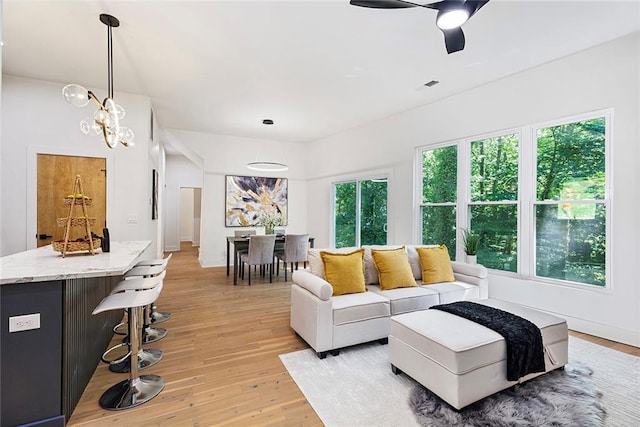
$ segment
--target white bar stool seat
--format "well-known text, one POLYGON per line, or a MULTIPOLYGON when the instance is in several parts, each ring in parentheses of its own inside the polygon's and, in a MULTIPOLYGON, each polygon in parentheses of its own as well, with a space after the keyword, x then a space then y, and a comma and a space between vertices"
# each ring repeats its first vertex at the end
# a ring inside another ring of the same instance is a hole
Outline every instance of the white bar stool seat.
POLYGON ((171 253, 165 258, 156 259, 148 260, 143 260, 137 263, 134 267, 145 266, 151 266, 162 265, 166 267, 173 254, 171 253))
MULTIPOLYGON (((156 322, 152 321, 155 307, 153 303, 149 308, 145 308, 143 315, 143 321, 142 344, 148 344, 158 341, 167 335, 167 329, 158 327, 152 327, 151 324, 156 322)), ((125 281, 143 278, 151 278, 160 275, 164 276, 166 273, 166 265, 153 265, 149 266, 140 266, 134 267, 126 272, 124 276, 125 281)), ((172 315, 169 313, 158 313, 157 316, 161 318, 160 322, 167 319, 172 315)), ((117 330, 122 325, 120 324, 115 326, 114 333, 123 334, 117 330)))
MULTIPOLYGON (((105 351, 101 357, 102 362, 109 364, 109 370, 116 373, 125 373, 130 371, 130 349, 129 336, 127 335, 121 344, 116 345, 105 351), (109 359, 108 355, 113 352, 122 347, 127 347, 127 353, 114 359, 109 359)), ((161 284, 167 272, 163 272, 159 275, 154 277, 144 278, 134 278, 122 281, 112 290, 111 294, 152 289, 161 284)), ((142 348, 143 342, 139 342, 138 359, 138 369, 144 369, 154 365, 160 361, 163 357, 163 353, 161 350, 152 348, 142 348)), ((117 330, 127 324, 127 322, 122 322, 113 327, 114 334, 125 335, 117 330)))
MULTIPOLYGON (((127 279, 140 276, 147 277, 156 275, 165 270, 173 254, 169 254, 166 258, 140 261, 133 268, 126 272, 124 277, 127 279)), ((154 324, 163 322, 167 320, 171 317, 171 313, 167 312, 159 312, 154 304, 152 304, 149 314, 149 318, 147 323, 154 324)))

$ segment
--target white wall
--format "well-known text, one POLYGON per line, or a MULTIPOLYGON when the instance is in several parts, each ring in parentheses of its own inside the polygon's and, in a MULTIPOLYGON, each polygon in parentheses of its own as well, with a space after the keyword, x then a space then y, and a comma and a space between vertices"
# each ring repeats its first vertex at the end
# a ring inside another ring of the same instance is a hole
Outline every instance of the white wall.
POLYGON ((194 217, 194 192, 192 188, 180 188, 180 241, 186 241, 193 242, 194 236, 194 225, 193 221, 194 217))
MULTIPOLYGON (((35 247, 37 177, 36 164, 36 153, 58 154, 103 157, 107 157, 107 224, 112 240, 154 240, 147 252, 153 256, 157 253, 155 241, 157 233, 156 224, 151 221, 151 170, 155 163, 160 164, 159 154, 154 155, 149 148, 150 99, 146 97, 121 93, 115 93, 115 99, 125 107, 127 115, 124 121, 136 133, 136 146, 127 148, 120 146, 112 150, 97 139, 82 134, 79 129, 79 121, 92 115, 95 109, 90 106, 78 108, 65 102, 61 94, 63 84, 22 78, 4 75, 2 82, 2 127, 0 152, 1 178, 1 202, 0 255, 7 255, 35 247), (137 216, 137 224, 126 222, 129 215, 137 216)), ((103 94, 98 90, 98 97, 103 94)))
POLYGON ((180 208, 181 204, 180 197, 180 189, 183 187, 202 188, 203 174, 202 169, 184 156, 168 155, 166 158, 166 177, 165 202, 163 208, 163 213, 166 218, 164 225, 165 251, 180 251, 180 208))
MULTIPOLYGON (((232 235, 234 229, 225 227, 225 175, 258 175, 288 178, 288 223, 287 232, 307 232, 307 187, 305 179, 306 169, 306 146, 299 144, 285 143, 274 141, 173 130, 168 130, 174 140, 187 146, 203 159, 204 171, 201 206, 202 210, 200 238, 200 264, 205 267, 226 265, 226 235, 232 235), (255 172, 246 168, 246 163, 257 159, 259 153, 261 160, 275 160, 286 161, 290 170, 273 174, 255 172)), ((258 227, 258 232, 264 232, 263 227, 258 227)))
POLYGON ((389 213, 394 229, 389 235, 389 243, 416 242, 418 238, 415 217, 416 206, 413 196, 413 171, 415 147, 558 118, 610 107, 614 107, 613 147, 614 185, 611 246, 607 252, 612 258, 612 281, 610 290, 580 289, 551 285, 495 274, 490 275, 490 296, 520 303, 563 315, 574 329, 640 346, 640 289, 636 267, 640 259, 639 245, 640 223, 637 219, 637 208, 640 204, 640 170, 637 166, 640 116, 640 35, 635 34, 497 81, 438 102, 312 143, 307 148, 309 161, 307 193, 309 232, 317 237, 319 245, 329 244, 331 236, 331 183, 341 176, 363 174, 367 171, 389 168, 394 172, 389 181, 389 213))

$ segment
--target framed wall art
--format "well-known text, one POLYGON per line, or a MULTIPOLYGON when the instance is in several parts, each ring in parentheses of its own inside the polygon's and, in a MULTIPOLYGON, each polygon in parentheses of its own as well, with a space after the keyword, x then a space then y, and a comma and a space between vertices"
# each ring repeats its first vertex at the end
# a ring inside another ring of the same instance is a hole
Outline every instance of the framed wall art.
POLYGON ((159 179, 158 172, 155 168, 152 171, 152 220, 158 219, 158 193, 159 179))
POLYGON ((226 175, 226 184, 225 223, 226 227, 241 227, 261 225, 260 220, 261 216, 268 213, 278 214, 282 215, 285 224, 287 220, 288 190, 288 178, 255 177, 249 176, 238 176, 226 175))

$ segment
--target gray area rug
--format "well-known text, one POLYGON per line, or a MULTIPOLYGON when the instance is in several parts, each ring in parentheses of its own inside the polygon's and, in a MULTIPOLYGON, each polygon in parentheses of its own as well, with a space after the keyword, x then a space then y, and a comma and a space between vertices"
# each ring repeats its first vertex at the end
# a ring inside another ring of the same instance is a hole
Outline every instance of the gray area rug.
POLYGON ((422 426, 434 427, 457 426, 539 426, 547 425, 569 427, 599 427, 604 425, 606 412, 601 402, 602 393, 595 385, 591 377, 592 373, 591 369, 577 362, 572 362, 562 372, 559 369, 488 397, 464 408, 460 411, 456 411, 432 392, 420 385, 414 387, 409 398, 410 406, 415 413, 418 421, 422 426))
MULTIPOLYGON (((338 357, 329 356, 323 360, 318 359, 311 348, 279 356, 289 373, 325 425, 330 426, 396 426, 445 425, 470 426, 479 424, 465 424, 459 421, 438 422, 435 415, 424 417, 415 414, 411 407, 412 397, 419 396, 419 384, 404 374, 396 376, 391 371, 388 361, 387 346, 373 343, 343 349, 338 357)), ((569 337, 569 364, 565 372, 569 375, 574 375, 589 383, 591 388, 590 393, 602 393, 599 403, 606 411, 604 425, 608 427, 625 427, 640 426, 640 358, 628 355, 575 338, 569 337)), ((492 424, 488 422, 480 425, 494 426, 566 425, 561 423, 553 424, 548 419, 543 421, 539 419, 515 423, 492 424)), ((598 408, 596 414, 588 419, 590 423, 578 425, 603 425, 597 418, 598 408)))

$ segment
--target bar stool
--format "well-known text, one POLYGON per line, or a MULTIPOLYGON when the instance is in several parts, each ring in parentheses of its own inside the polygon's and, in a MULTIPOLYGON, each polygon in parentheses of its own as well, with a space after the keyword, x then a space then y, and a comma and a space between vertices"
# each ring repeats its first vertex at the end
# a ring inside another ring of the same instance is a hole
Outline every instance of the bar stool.
POLYGON ((154 288, 137 291, 127 291, 111 294, 104 298, 93 311, 94 316, 105 311, 127 309, 129 317, 129 330, 131 350, 130 355, 130 365, 129 378, 114 385, 104 392, 98 402, 102 408, 109 410, 121 410, 138 406, 150 400, 159 394, 163 389, 165 384, 163 378, 157 375, 139 375, 137 362, 139 337, 138 336, 138 318, 142 307, 148 305, 157 299, 162 289, 163 284, 161 280, 154 288))
MULTIPOLYGON (((143 311, 143 319, 142 344, 149 344, 164 338, 167 334, 167 329, 158 327, 151 326, 151 310, 149 307, 145 307, 143 311)), ((125 281, 137 278, 145 278, 162 275, 163 279, 166 272, 166 264, 164 265, 140 266, 133 267, 124 274, 125 281)), ((113 330, 115 334, 125 335, 125 333, 119 331, 119 328, 125 324, 122 322, 115 326, 113 330)), ((125 337, 122 341, 125 341, 129 338, 125 337)), ((118 286, 122 286, 122 282, 118 285, 118 286)))
MULTIPOLYGON (((144 260, 137 263, 132 270, 134 270, 131 275, 142 273, 144 275, 144 270, 138 269, 136 270, 137 267, 149 267, 162 266, 163 270, 167 267, 168 263, 172 256, 172 252, 165 258, 156 259, 148 260, 144 260)), ((165 312, 159 312, 155 303, 151 305, 150 316, 150 320, 152 324, 156 323, 160 323, 166 321, 171 317, 171 313, 165 312)))
MULTIPOLYGON (((112 347, 105 351, 101 357, 102 361, 109 364, 110 371, 117 373, 125 373, 130 371, 130 355, 131 351, 130 339, 126 338, 123 342, 112 347), (108 354, 122 347, 127 347, 128 352, 122 356, 111 360, 107 358, 108 354)), ((144 278, 136 278, 122 281, 112 290, 111 295, 124 292, 141 291, 155 288, 163 282, 166 272, 162 272, 159 276, 144 278)), ((138 369, 144 369, 157 363, 163 358, 163 352, 158 349, 154 349, 142 348, 142 334, 138 334, 138 369)), ((114 331, 117 326, 126 324, 128 322, 122 322, 114 328, 114 331)))

